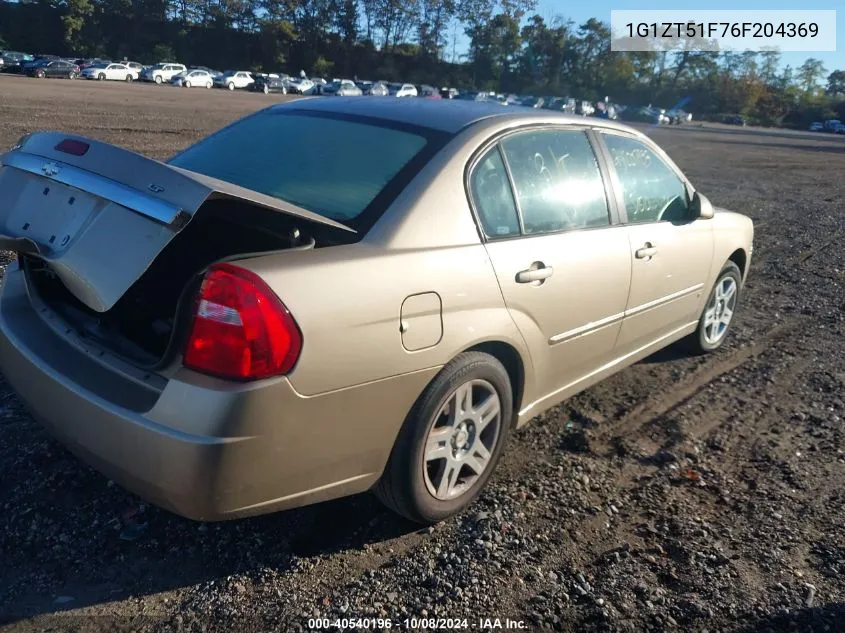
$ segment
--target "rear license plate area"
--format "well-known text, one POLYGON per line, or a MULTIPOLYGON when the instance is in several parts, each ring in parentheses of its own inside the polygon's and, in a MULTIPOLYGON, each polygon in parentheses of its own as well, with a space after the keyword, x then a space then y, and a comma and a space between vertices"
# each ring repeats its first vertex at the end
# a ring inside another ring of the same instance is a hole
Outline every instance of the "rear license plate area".
POLYGON ((48 179, 19 172, 13 178, 19 180, 19 194, 14 201, 11 211, 5 214, 2 233, 19 237, 26 237, 37 243, 43 253, 55 255, 60 253, 72 244, 73 240, 98 205, 99 199, 87 193, 48 179))

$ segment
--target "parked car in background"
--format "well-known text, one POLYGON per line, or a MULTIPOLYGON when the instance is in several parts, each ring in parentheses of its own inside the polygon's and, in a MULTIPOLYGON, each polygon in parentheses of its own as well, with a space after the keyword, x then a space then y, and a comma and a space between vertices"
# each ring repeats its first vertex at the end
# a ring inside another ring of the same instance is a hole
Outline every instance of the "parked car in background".
POLYGON ((595 107, 589 101, 583 100, 576 101, 575 113, 582 116, 592 116, 595 112, 595 107))
POLYGON ((395 97, 415 97, 419 95, 415 85, 404 83, 390 83, 386 86, 388 87, 389 95, 395 97))
POLYGON ((839 129, 843 127, 843 123, 840 120, 834 119, 824 121, 824 131, 832 133, 837 133, 839 129))
POLYGON ((293 94, 304 94, 302 95, 314 94, 316 90, 316 86, 313 81, 307 78, 295 77, 297 78, 291 78, 288 82, 288 91, 293 94))
POLYGON ((441 97, 445 99, 454 99, 459 93, 458 89, 447 87, 441 87, 440 90, 441 97))
POLYGON ((55 132, 35 132, 2 156, 0 221, 6 246, 21 251, 4 273, 0 310, 0 366, 6 382, 48 430, 117 484, 176 513, 201 521, 235 519, 373 490, 391 509, 418 523, 435 523, 468 508, 491 477, 513 431, 566 399, 677 341, 697 355, 718 350, 727 342, 753 259, 753 222, 743 215, 714 207, 658 145, 642 133, 619 124, 481 104, 447 108, 424 100, 316 99, 281 105, 246 116, 162 163, 99 141, 55 132), (55 235, 67 235, 65 247, 54 247, 55 235), (362 160, 362 145, 379 160, 362 160), (364 293, 360 281, 378 278, 364 293))
POLYGON ((27 75, 37 78, 61 78, 74 79, 79 76, 80 70, 78 66, 68 61, 62 60, 43 60, 36 64, 28 67, 25 71, 27 75))
POLYGON ((326 79, 319 77, 309 77, 310 81, 314 84, 313 94, 322 94, 323 89, 327 84, 326 79))
POLYGON ((359 87, 351 80, 342 79, 340 80, 336 80, 323 86, 322 89, 322 94, 332 96, 362 96, 363 93, 359 87))
POLYGON ((746 126, 746 122, 743 116, 737 114, 729 115, 723 118, 723 124, 742 126, 742 127, 746 126))
POLYGON ((136 73, 136 79, 139 78, 141 72, 143 71, 144 67, 141 63, 134 61, 129 61, 123 60, 125 61, 118 62, 123 64, 132 70, 136 73))
POLYGON ((370 96, 380 96, 382 97, 389 96, 389 90, 386 83, 379 81, 373 83, 369 90, 366 94, 370 96))
POLYGON ((254 82, 248 86, 249 91, 262 92, 265 94, 275 93, 284 94, 288 94, 288 79, 270 75, 261 75, 255 77, 254 82))
POLYGON ((611 104, 600 101, 596 105, 594 116, 601 118, 612 120, 616 120, 619 116, 617 107, 613 104, 611 104))
POLYGON ((692 121, 692 114, 688 113, 681 109, 671 109, 665 112, 669 123, 672 124, 679 125, 684 123, 688 123, 692 121))
POLYGON ((34 56, 30 54, 16 51, 3 51, 0 55, 0 59, 2 59, 2 72, 17 73, 21 72, 23 64, 34 60, 34 56))
POLYGON ((82 58, 74 60, 74 63, 80 67, 80 71, 84 70, 89 67, 95 65, 103 64, 107 64, 111 63, 111 60, 96 58, 82 58))
POLYGON ((571 114, 576 114, 577 103, 575 99, 570 97, 545 97, 543 107, 541 108, 571 114))
POLYGON ((527 96, 520 101, 519 105, 526 107, 535 108, 542 108, 545 104, 545 100, 543 97, 527 96))
POLYGON ((185 65, 177 63, 166 62, 157 64, 143 70, 140 75, 140 80, 151 82, 158 84, 168 83, 174 76, 187 70, 185 65))
POLYGON ((443 99, 440 93, 435 87, 428 85, 421 85, 417 87, 418 96, 424 98, 436 100, 443 99))
POLYGON ((814 132, 823 132, 824 130, 824 124, 821 122, 812 122, 809 127, 809 131, 814 132))
POLYGON ((97 64, 86 68, 81 71, 80 77, 87 79, 98 80, 113 80, 130 82, 136 79, 137 77, 134 71, 123 64, 114 63, 108 64, 97 64))
POLYGON ((188 88, 199 87, 208 89, 212 88, 214 82, 214 78, 208 70, 192 69, 177 74, 171 79, 171 83, 176 86, 188 88))
POLYGON ((489 96, 487 92, 467 91, 468 92, 463 92, 457 95, 454 99, 461 100, 482 102, 486 102, 488 100, 489 96))
POLYGON ((215 78, 215 85, 225 88, 231 91, 238 89, 247 89, 255 80, 249 71, 244 71, 226 70, 219 77, 215 78))

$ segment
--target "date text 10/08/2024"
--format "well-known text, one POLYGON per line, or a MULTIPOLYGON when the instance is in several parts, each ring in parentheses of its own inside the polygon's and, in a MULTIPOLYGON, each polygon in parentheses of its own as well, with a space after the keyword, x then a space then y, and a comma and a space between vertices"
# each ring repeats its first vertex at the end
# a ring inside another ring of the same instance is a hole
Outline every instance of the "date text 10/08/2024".
POLYGON ((394 620, 390 618, 379 618, 309 618, 307 623, 310 630, 339 630, 343 631, 362 630, 383 630, 388 629, 429 630, 524 630, 528 628, 528 624, 523 620, 518 620, 507 618, 484 617, 474 618, 440 618, 414 617, 394 620))

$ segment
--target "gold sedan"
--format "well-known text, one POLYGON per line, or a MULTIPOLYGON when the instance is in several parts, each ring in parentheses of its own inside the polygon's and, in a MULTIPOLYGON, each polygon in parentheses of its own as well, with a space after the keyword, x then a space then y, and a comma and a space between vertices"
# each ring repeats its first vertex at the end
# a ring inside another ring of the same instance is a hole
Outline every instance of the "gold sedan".
POLYGON ((749 267, 754 227, 747 217, 714 207, 649 138, 621 124, 547 112, 457 101, 335 98, 298 100, 249 115, 162 163, 104 143, 54 132, 33 133, 0 158, 0 248, 18 251, 18 262, 6 272, 0 310, 0 367, 35 416, 75 453, 123 486, 176 513, 200 520, 219 520, 274 511, 373 489, 388 506, 417 522, 435 522, 466 508, 491 476, 512 429, 585 388, 678 340, 699 353, 718 349, 727 337, 749 267))

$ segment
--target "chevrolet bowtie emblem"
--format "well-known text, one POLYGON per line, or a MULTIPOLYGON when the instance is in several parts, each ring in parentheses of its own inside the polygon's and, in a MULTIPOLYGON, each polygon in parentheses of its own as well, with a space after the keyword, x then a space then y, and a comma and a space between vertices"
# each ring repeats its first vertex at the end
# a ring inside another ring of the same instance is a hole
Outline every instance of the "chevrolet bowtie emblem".
POLYGON ((57 175, 61 169, 57 163, 51 162, 49 163, 45 163, 41 168, 42 173, 47 176, 50 177, 57 175))

